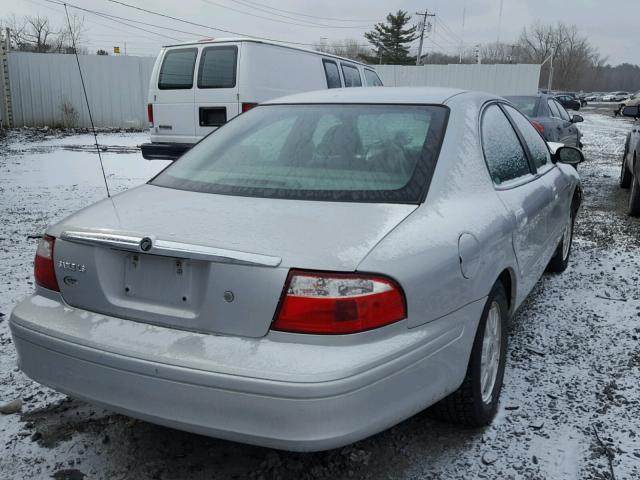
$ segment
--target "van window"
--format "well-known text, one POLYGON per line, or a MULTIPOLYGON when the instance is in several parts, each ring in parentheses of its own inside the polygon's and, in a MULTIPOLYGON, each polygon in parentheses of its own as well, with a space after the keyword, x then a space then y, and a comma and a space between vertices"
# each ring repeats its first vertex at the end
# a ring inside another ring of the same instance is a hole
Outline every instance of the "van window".
POLYGON ((341 65, 345 84, 345 87, 361 87, 362 83, 360 75, 358 70, 355 66, 347 64, 342 63, 341 65))
POLYGON ((165 54, 160 71, 158 85, 158 89, 191 89, 193 85, 193 78, 195 63, 197 55, 197 48, 189 48, 187 49, 180 49, 170 50, 165 54))
POLYGON ((335 62, 328 60, 323 60, 323 63, 327 82, 327 86, 329 89, 334 88, 341 88, 341 82, 339 73, 337 65, 335 62))
POLYGON ((376 72, 372 70, 366 69, 364 69, 364 73, 367 84, 367 86, 383 86, 383 84, 376 72))
POLYGON ((198 88, 233 88, 236 84, 237 46, 217 46, 204 48, 201 55, 198 74, 198 88))

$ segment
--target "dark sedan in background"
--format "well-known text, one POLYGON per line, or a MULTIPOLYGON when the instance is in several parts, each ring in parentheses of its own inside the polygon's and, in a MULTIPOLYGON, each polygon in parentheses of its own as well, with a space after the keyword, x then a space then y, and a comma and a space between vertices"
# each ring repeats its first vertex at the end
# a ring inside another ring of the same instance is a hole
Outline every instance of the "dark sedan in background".
POLYGON ((582 148, 581 133, 575 123, 583 122, 583 118, 579 114, 570 115, 555 97, 543 94, 527 96, 513 96, 505 97, 528 117, 533 125, 542 135, 548 142, 556 142, 575 147, 582 148))
POLYGON ((555 98, 562 106, 568 109, 576 110, 580 110, 581 104, 580 100, 571 95, 565 94, 561 95, 557 95, 555 98))

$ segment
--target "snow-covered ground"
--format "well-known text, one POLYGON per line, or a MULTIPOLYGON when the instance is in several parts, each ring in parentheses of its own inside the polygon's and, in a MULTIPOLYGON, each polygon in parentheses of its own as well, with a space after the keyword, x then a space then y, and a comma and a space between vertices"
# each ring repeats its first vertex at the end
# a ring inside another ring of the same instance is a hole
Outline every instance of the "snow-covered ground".
MULTIPOLYGON (((0 404, 19 398, 25 402, 20 414, 0 416, 0 479, 49 478, 74 479, 172 479, 251 478, 496 479, 636 479, 640 477, 640 221, 625 216, 627 193, 617 188, 620 159, 630 120, 611 117, 605 110, 592 107, 582 110, 586 163, 579 168, 584 182, 584 206, 578 221, 571 264, 563 275, 545 275, 514 319, 500 411, 492 425, 483 429, 464 429, 437 422, 427 410, 385 432, 346 448, 315 454, 286 453, 197 436, 126 418, 58 394, 27 379, 16 367, 16 358, 6 321, 13 304, 32 290, 32 261, 36 241, 27 239, 67 214, 104 197, 104 188, 91 136, 18 131, 0 140, 0 339, 0 404)), ((114 133, 100 135, 107 176, 114 192, 146 181, 165 164, 143 160, 135 145, 146 141, 146 134, 114 133)))

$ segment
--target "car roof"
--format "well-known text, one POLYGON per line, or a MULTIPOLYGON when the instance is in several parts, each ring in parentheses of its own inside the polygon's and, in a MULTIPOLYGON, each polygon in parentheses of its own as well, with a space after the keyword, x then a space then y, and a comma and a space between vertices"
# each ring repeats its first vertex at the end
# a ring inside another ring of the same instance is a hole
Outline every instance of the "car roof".
POLYGON ((373 69, 373 67, 364 63, 344 57, 315 50, 298 47, 284 44, 273 41, 263 40, 245 37, 223 37, 225 38, 204 39, 187 42, 163 45, 163 48, 171 48, 188 46, 207 45, 214 45, 220 43, 237 43, 241 42, 250 43, 256 43, 270 45, 304 52, 322 56, 325 57, 329 57, 356 64, 373 69))
POLYGON ((465 93, 492 98, 490 94, 478 92, 471 92, 459 89, 434 87, 355 87, 349 88, 329 89, 296 94, 267 101, 262 104, 315 103, 370 103, 393 104, 445 104, 447 100, 454 96, 465 93))

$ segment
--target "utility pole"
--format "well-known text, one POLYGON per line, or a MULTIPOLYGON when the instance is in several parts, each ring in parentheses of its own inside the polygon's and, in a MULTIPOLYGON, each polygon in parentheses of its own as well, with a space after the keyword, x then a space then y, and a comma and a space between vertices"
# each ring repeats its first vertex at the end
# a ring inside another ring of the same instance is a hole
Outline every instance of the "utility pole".
POLYGON ((429 14, 427 9, 423 12, 416 12, 416 15, 422 16, 423 20, 419 23, 419 27, 421 31, 420 35, 420 39, 417 57, 416 60, 416 66, 421 64, 422 51, 424 38, 425 29, 427 28, 427 21, 428 17, 435 17, 435 14, 429 14))
POLYGON ((554 69, 553 65, 554 57, 556 52, 556 48, 554 47, 553 51, 550 58, 550 69, 548 82, 548 86, 547 90, 550 91, 552 90, 552 85, 554 69))
POLYGON ((481 64, 481 57, 480 44, 477 44, 475 47, 475 52, 476 62, 477 64, 481 64))

